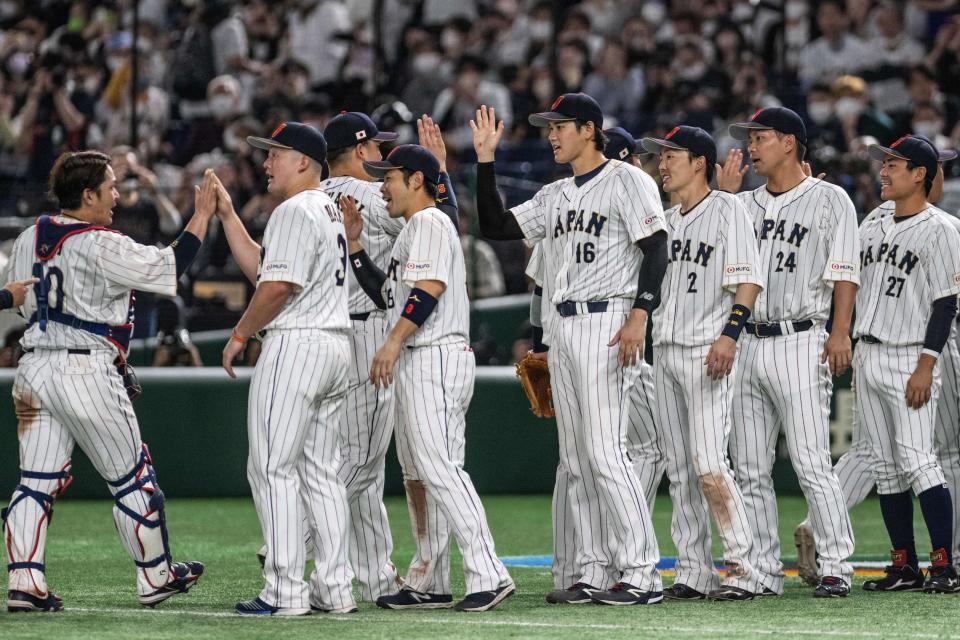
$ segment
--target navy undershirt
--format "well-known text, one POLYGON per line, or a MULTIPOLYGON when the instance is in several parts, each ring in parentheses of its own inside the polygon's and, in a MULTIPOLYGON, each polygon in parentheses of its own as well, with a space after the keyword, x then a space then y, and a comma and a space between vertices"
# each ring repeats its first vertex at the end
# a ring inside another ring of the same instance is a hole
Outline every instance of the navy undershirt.
POLYGON ((574 177, 575 183, 577 187, 581 187, 601 172, 609 161, 608 159, 594 169, 586 173, 574 177))

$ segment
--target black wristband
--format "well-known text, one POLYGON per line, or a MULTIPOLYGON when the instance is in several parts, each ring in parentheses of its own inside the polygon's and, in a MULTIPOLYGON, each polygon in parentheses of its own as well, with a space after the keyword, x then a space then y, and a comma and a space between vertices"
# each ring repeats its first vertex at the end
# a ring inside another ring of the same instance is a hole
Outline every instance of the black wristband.
POLYGON ((747 321, 751 314, 751 310, 744 305, 736 304, 732 308, 730 315, 721 333, 723 335, 731 338, 735 341, 738 340, 747 321))
POLYGON ((202 240, 190 232, 183 231, 170 245, 173 249, 176 265, 176 274, 179 279, 187 269, 195 258, 202 244, 202 240))
POLYGON ((364 249, 355 253, 350 254, 349 258, 355 279, 363 291, 374 303, 382 311, 388 307, 382 293, 382 288, 387 276, 375 264, 364 249))
POLYGON ((9 290, 5 289, 0 289, 0 310, 9 309, 13 307, 13 294, 9 290))
POLYGON ((543 327, 533 326, 532 329, 532 351, 535 353, 541 353, 549 351, 549 345, 543 343, 543 327))

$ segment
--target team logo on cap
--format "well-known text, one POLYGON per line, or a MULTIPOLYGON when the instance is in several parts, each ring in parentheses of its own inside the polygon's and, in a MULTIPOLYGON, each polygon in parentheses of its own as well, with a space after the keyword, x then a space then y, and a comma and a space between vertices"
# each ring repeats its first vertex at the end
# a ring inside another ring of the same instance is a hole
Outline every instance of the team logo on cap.
POLYGON ((280 132, 286 128, 287 124, 283 122, 275 128, 275 129, 271 134, 271 138, 275 138, 280 132))
POLYGON ((762 108, 760 109, 759 109, 751 116, 750 120, 753 121, 765 110, 762 108))
POLYGON ((626 158, 629 154, 629 151, 626 147, 619 152, 619 157, 622 159, 626 158))
POLYGON ((366 138, 367 134, 365 130, 360 130, 355 133, 355 136, 357 140, 362 140, 366 138))
POLYGON ((553 102, 550 108, 551 110, 555 110, 560 104, 563 100, 565 96, 561 95, 553 102))
POLYGON ((679 127, 674 127, 665 137, 666 139, 670 139, 679 129, 679 127))

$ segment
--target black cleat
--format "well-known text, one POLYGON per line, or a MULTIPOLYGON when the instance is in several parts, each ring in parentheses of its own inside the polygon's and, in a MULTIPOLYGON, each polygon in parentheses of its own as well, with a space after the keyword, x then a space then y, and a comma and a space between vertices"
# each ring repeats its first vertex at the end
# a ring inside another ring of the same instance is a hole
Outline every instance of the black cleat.
POLYGON ((889 592, 904 591, 911 592, 922 591, 924 584, 923 572, 918 567, 906 564, 906 550, 891 550, 892 564, 885 567, 885 577, 877 579, 866 580, 863 585, 863 589, 867 591, 878 591, 889 592))
POLYGON ((777 593, 771 589, 765 586, 763 586, 761 590, 754 595, 757 597, 780 597, 781 594, 777 593))
POLYGON ((553 591, 546 596, 546 601, 551 604, 584 604, 592 602, 590 592, 597 590, 593 586, 582 582, 578 582, 566 589, 561 589, 553 591))
POLYGON ((420 592, 404 585, 397 593, 379 597, 376 601, 377 607, 387 609, 436 609, 449 608, 453 606, 453 600, 452 595, 420 592))
POLYGON ((467 594, 464 599, 457 603, 454 607, 454 610, 468 612, 484 612, 492 609, 503 600, 512 595, 515 591, 515 584, 511 582, 506 585, 499 587, 495 590, 478 592, 467 594))
POLYGON ((31 594, 23 591, 15 590, 10 590, 7 594, 7 608, 8 612, 58 612, 63 610, 63 603, 62 599, 50 592, 43 598, 31 594))
POLYGON ((944 549, 940 549, 930 554, 931 564, 929 572, 929 577, 923 586, 923 593, 955 593, 960 592, 960 578, 955 567, 950 562, 948 555, 944 549))
POLYGON ((744 601, 755 599, 755 594, 739 587, 727 585, 728 586, 721 585, 721 587, 711 591, 706 595, 708 599, 714 601, 744 601))
POLYGON ((664 589, 662 593, 664 598, 670 600, 678 600, 682 601, 701 600, 705 599, 707 595, 694 589, 683 583, 677 583, 664 589))
POLYGON ((151 608, 176 594, 188 592, 204 571, 204 565, 198 561, 176 562, 170 565, 172 578, 169 582, 152 593, 138 596, 140 604, 151 608))
POLYGON ((821 579, 819 584, 813 592, 813 597, 820 598, 836 598, 849 596, 850 590, 849 584, 842 578, 834 576, 825 576, 821 579))
POLYGON ((663 601, 663 593, 660 591, 643 591, 627 583, 620 582, 614 585, 610 590, 602 591, 591 591, 592 601, 598 604, 615 605, 647 605, 658 604, 663 601))

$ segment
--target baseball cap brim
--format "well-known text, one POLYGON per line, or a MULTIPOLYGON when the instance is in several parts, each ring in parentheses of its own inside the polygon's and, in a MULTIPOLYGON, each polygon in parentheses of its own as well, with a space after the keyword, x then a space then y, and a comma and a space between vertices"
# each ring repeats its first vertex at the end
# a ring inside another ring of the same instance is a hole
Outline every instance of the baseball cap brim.
POLYGON ((743 122, 731 124, 728 128, 730 135, 735 139, 742 141, 749 141, 749 136, 751 131, 764 130, 772 130, 772 127, 754 122, 743 122))
POLYGON ((381 180, 390 170, 398 169, 402 169, 402 166, 398 166, 388 161, 385 160, 381 161, 363 161, 364 170, 370 175, 381 180))
POLYGON ((272 139, 253 136, 248 136, 246 139, 247 143, 254 147, 268 150, 271 148, 292 149, 292 147, 281 144, 272 139))
POLYGON ((371 139, 377 142, 387 142, 397 140, 399 136, 399 134, 395 132, 380 131, 371 139))
POLYGON ((938 150, 938 162, 944 162, 953 160, 958 157, 958 152, 955 150, 938 150))
POLYGON ((528 116, 528 122, 532 125, 538 127, 547 127, 552 122, 574 121, 577 118, 561 113, 552 111, 550 112, 545 112, 535 113, 528 116))
POLYGON ((681 150, 685 150, 685 148, 665 139, 649 138, 644 138, 639 141, 645 152, 660 155, 664 149, 681 150))
POLYGON ((895 151, 894 149, 877 144, 868 146, 868 152, 871 158, 882 162, 889 157, 892 157, 909 161, 909 158, 895 151))

